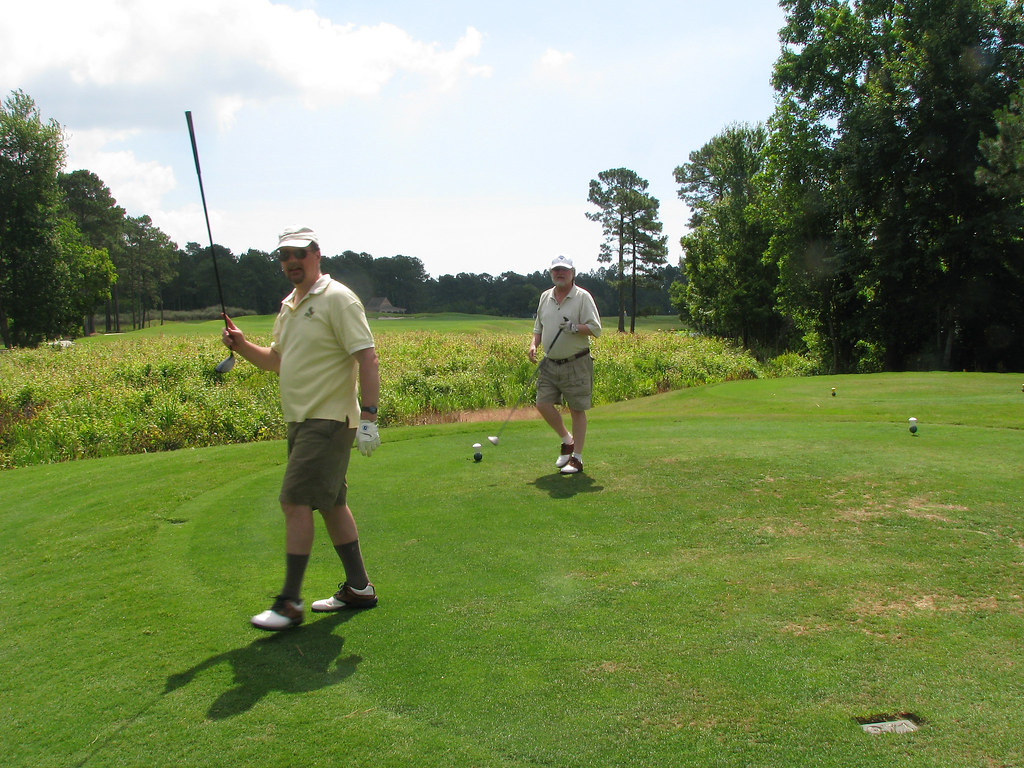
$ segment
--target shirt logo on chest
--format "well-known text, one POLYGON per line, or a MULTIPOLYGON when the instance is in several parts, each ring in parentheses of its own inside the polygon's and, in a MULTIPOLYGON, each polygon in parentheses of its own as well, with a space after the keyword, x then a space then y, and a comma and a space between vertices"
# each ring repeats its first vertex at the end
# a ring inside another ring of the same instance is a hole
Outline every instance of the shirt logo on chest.
POLYGON ((311 305, 302 316, 308 319, 312 319, 315 313, 315 308, 311 305))

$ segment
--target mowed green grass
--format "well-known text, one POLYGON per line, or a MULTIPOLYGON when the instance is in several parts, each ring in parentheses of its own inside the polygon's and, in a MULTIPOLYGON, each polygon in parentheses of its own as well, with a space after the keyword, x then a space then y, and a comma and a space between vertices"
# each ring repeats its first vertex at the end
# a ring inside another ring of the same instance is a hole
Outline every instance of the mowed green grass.
MULTIPOLYGON (((370 459, 355 454, 348 479, 367 564, 381 596, 379 608, 354 615, 309 615, 300 629, 269 636, 249 628, 248 617, 270 605, 283 573, 283 527, 275 500, 285 455, 280 442, 73 462, 0 472, 0 507, 3 517, 0 727, 5 766, 580 766, 1011 766, 1024 764, 1024 497, 1024 396, 1021 375, 932 373, 742 381, 681 391, 593 410, 583 477, 554 475, 555 442, 540 421, 512 421, 495 448, 485 440, 499 424, 454 424, 384 430, 382 447, 370 459), (906 713, 922 721, 915 734, 865 735, 855 719, 906 713), (474 442, 483 443, 483 462, 471 461, 474 442), (920 419, 917 437, 906 429, 909 416, 920 419)), ((333 592, 341 570, 321 526, 306 582, 306 602, 333 592)))

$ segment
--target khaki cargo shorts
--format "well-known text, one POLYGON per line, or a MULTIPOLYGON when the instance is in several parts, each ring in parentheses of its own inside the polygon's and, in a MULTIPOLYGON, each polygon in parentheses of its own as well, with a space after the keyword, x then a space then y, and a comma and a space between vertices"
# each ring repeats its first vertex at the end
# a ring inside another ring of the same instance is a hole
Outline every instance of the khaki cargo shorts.
POLYGON ((280 503, 304 505, 324 511, 345 504, 347 491, 346 475, 356 431, 345 422, 321 419, 310 419, 303 422, 290 422, 287 426, 288 460, 280 495, 280 503))
POLYGON ((541 404, 559 404, 564 401, 571 410, 580 411, 588 410, 592 407, 593 373, 593 359, 589 354, 559 365, 550 360, 541 362, 538 372, 537 392, 536 403, 541 404))

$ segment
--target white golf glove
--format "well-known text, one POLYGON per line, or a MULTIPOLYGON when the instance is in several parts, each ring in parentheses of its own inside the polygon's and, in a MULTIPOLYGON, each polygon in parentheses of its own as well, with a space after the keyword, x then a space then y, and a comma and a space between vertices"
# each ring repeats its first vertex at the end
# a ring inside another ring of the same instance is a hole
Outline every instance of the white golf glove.
POLYGON ((564 332, 572 334, 578 334, 579 328, 577 324, 566 319, 560 326, 560 329, 564 332))
POLYGON ((377 424, 373 421, 361 420, 358 428, 356 441, 358 449, 364 456, 370 456, 373 452, 380 444, 380 438, 377 424))

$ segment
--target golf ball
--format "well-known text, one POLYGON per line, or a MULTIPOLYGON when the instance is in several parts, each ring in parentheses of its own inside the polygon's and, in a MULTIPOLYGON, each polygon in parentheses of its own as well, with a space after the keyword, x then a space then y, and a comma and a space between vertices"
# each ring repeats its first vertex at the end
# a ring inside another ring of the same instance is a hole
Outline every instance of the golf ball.
POLYGON ((917 419, 912 416, 909 420, 909 430, 912 434, 916 434, 918 428, 917 425, 917 419))
POLYGON ((482 459, 482 454, 480 451, 476 451, 473 457, 475 462, 480 462, 482 459))

